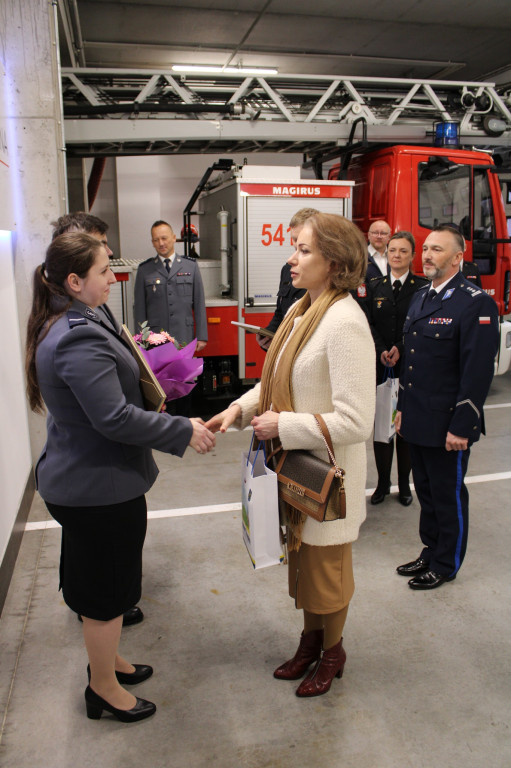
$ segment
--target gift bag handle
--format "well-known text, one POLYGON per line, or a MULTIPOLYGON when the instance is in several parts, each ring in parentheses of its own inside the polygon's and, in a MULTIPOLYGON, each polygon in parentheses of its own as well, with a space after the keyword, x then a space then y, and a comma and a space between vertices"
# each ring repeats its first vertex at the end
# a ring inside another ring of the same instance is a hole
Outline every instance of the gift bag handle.
MULTIPOLYGON (((252 475, 253 475, 255 464, 257 460, 258 453, 262 445, 265 466, 267 466, 267 459, 265 446, 264 441, 259 441, 254 460, 252 464, 252 475)), ((252 434, 251 442, 247 456, 247 468, 250 462, 250 456, 252 452, 252 447, 254 442, 255 434, 255 429, 252 434)))
POLYGON ((386 382, 388 378, 392 379, 396 378, 395 377, 394 367, 386 365, 384 371, 382 383, 386 382))

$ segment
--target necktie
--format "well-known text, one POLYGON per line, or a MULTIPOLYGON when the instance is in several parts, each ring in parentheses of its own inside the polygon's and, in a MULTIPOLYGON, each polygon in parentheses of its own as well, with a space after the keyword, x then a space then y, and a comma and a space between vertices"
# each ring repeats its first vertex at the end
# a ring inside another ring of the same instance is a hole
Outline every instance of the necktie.
POLYGON ((168 273, 170 273, 170 268, 171 270, 170 264, 170 260, 171 259, 168 258, 164 259, 165 267, 168 273))
POLYGON ((436 290, 432 289, 430 289, 425 295, 422 306, 424 307, 426 304, 431 302, 437 295, 437 294, 436 290))
POLYGON ((397 299, 400 290, 402 286, 401 281, 399 280, 395 280, 392 287, 393 291, 394 299, 397 299))

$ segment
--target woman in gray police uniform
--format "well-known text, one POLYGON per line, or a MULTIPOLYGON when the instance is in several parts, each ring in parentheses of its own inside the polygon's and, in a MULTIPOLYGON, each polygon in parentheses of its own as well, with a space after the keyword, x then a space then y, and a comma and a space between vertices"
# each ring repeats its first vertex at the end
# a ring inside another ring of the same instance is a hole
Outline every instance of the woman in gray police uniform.
POLYGON ((82 617, 85 642, 89 659, 90 683, 85 692, 87 716, 99 720, 104 709, 125 723, 151 716, 156 710, 154 703, 135 697, 120 685, 140 683, 152 674, 151 666, 130 664, 118 654, 123 612, 137 603, 141 594, 142 550, 146 529, 146 505, 144 495, 154 482, 158 473, 150 448, 182 456, 188 444, 201 454, 211 450, 215 439, 199 419, 188 419, 144 410, 139 381, 139 369, 127 345, 96 309, 107 301, 110 287, 115 281, 104 246, 96 238, 84 233, 67 233, 56 238, 48 248, 45 263, 35 270, 33 303, 27 331, 27 388, 31 408, 36 412, 48 408, 46 445, 36 467, 36 485, 52 516, 62 525, 60 580, 65 603, 82 617))

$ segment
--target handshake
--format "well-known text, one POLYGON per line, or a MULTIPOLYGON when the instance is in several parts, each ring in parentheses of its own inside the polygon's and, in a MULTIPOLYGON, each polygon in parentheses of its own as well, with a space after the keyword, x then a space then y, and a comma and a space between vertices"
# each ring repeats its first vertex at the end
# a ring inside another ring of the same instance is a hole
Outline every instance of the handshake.
MULTIPOLYGON (((235 403, 206 422, 199 418, 190 419, 194 430, 189 445, 200 454, 205 454, 214 448, 216 443, 215 432, 225 433, 229 427, 241 416, 241 407, 235 403)), ((259 440, 268 440, 278 436, 278 426, 279 414, 273 411, 267 411, 261 415, 252 417, 251 425, 254 429, 256 436, 259 440)))

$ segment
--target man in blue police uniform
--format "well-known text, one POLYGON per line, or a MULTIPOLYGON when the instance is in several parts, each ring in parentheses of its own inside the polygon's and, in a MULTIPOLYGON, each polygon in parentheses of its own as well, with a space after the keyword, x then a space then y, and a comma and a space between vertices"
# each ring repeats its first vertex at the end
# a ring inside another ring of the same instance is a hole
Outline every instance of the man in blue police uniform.
POLYGON ((462 235, 449 225, 440 225, 427 236, 423 248, 423 270, 432 285, 417 292, 411 303, 404 327, 404 357, 401 371, 396 430, 410 445, 414 485, 421 507, 419 532, 424 547, 418 558, 397 568, 398 574, 412 577, 408 583, 411 589, 424 590, 433 589, 455 578, 465 556, 468 530, 468 492, 464 484, 471 444, 477 441, 483 428, 483 407, 494 373, 494 359, 498 349, 498 314, 496 304, 488 295, 466 280, 459 269, 464 247, 462 235))
POLYGON ((197 351, 201 351, 206 345, 208 337, 204 290, 198 265, 194 259, 175 254, 174 247, 176 237, 168 222, 160 220, 154 223, 151 229, 152 244, 157 253, 139 265, 135 283, 135 329, 137 333, 140 324, 147 320, 152 330, 156 332, 164 330, 171 334, 179 343, 186 344, 197 338, 197 351))

